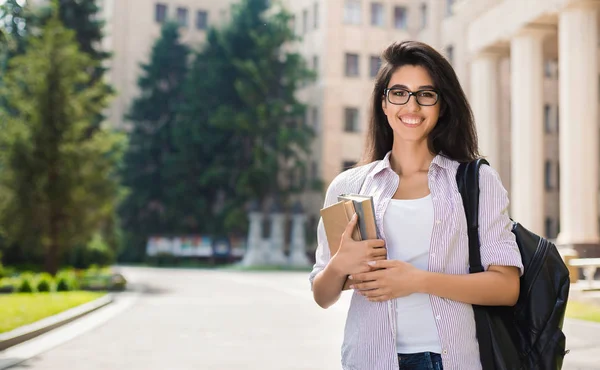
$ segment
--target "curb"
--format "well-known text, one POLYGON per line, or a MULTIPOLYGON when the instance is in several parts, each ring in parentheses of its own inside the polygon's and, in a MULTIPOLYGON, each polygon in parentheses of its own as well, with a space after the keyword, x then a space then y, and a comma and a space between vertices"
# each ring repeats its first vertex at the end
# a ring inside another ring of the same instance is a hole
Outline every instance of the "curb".
POLYGON ((87 314, 97 310, 113 302, 114 300, 113 294, 109 293, 95 300, 72 308, 57 314, 18 328, 0 335, 0 351, 2 351, 48 332, 54 329, 69 323, 87 314))

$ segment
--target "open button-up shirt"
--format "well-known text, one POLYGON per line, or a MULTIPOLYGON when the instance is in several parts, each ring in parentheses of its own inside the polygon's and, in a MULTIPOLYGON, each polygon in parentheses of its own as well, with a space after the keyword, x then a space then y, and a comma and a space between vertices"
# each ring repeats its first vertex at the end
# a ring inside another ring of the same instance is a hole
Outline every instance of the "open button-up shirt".
MULTIPOLYGON (((428 183, 434 207, 434 222, 430 246, 428 271, 449 274, 468 274, 468 241, 466 220, 461 197, 456 182, 456 173, 460 163, 438 154, 433 160, 428 170, 428 183)), ((396 350, 396 315, 395 299, 384 302, 371 302, 354 291, 347 318, 342 349, 342 365, 344 370, 395 370, 399 368, 396 350)), ((514 266, 524 270, 508 213, 509 199, 496 171, 488 165, 480 168, 480 193, 479 226, 482 266, 487 270, 490 265, 514 266)), ((441 344, 444 370, 481 370, 472 305, 435 296, 430 296, 432 308, 441 344)), ((399 176, 390 168, 390 151, 381 161, 344 171, 333 180, 326 193, 325 207, 337 202, 338 195, 346 193, 359 193, 373 196, 378 231, 384 241, 383 219, 386 209, 399 184, 399 176)), ((322 220, 318 224, 316 262, 309 278, 312 286, 315 276, 326 267, 331 257, 322 220)))

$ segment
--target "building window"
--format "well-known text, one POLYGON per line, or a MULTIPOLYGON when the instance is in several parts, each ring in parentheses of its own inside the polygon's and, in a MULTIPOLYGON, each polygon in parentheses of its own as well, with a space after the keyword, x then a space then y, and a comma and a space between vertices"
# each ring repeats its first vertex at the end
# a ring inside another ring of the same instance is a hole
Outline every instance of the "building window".
POLYGON ((452 45, 450 45, 446 47, 446 56, 451 65, 452 64, 454 63, 454 49, 452 45))
POLYGON ((556 122, 556 132, 559 133, 560 131, 560 106, 557 106, 556 109, 556 114, 555 118, 556 122))
POLYGON ((311 122, 315 133, 318 133, 320 129, 319 112, 318 107, 312 107, 311 112, 311 122))
POLYGON ((295 15, 292 15, 289 22, 290 22, 289 25, 290 29, 295 36, 296 34, 296 19, 295 15))
POLYGON ((374 78, 375 77, 377 76, 381 63, 381 60, 379 56, 371 56, 370 59, 370 77, 374 78))
POLYGON ((544 75, 549 78, 552 77, 552 65, 551 61, 547 59, 547 60, 544 61, 544 75))
POLYGON ((312 62, 313 66, 313 70, 317 75, 318 77, 319 67, 319 59, 317 55, 313 56, 313 60, 312 62))
POLYGON ((345 108, 345 124, 344 131, 347 132, 358 132, 359 130, 359 110, 356 108, 345 108))
POLYGON ((361 0, 346 0, 344 6, 344 22, 347 24, 361 24, 361 0))
POLYGON ((548 217, 546 217, 545 222, 545 234, 548 239, 554 238, 554 234, 553 225, 554 223, 552 218, 548 217))
POLYGON ((308 10, 304 10, 302 14, 302 34, 306 34, 308 31, 308 10))
POLYGON ((312 161, 311 168, 311 178, 313 181, 318 180, 318 165, 316 161, 312 161))
POLYGON ((404 7, 395 7, 394 12, 394 27, 397 29, 407 29, 407 9, 404 7))
POLYGON ((452 9, 454 4, 454 0, 446 0, 446 16, 448 17, 453 15, 453 9, 452 9))
POLYGON ((547 104, 544 107, 544 120, 545 132, 547 133, 551 133, 552 131, 551 112, 551 106, 547 104))
POLYGON ((552 190, 553 186, 552 177, 552 165, 551 161, 547 160, 546 159, 545 166, 545 189, 548 190, 552 190))
POLYGON ((198 11, 197 13, 196 24, 196 28, 199 30, 206 30, 208 27, 208 13, 205 11, 198 11))
POLYGON ((428 8, 426 3, 423 3, 421 6, 421 29, 425 29, 427 26, 428 16, 428 8))
POLYGON ((187 27, 188 25, 188 9, 186 8, 177 8, 177 20, 178 24, 182 27, 187 27))
POLYGON ((378 27, 384 26, 384 11, 383 4, 381 3, 371 3, 371 25, 376 26, 380 26, 378 27))
POLYGON ((315 30, 318 29, 319 21, 319 4, 317 3, 314 4, 313 17, 313 25, 315 30))
POLYGON ((345 62, 345 75, 348 77, 355 77, 359 76, 359 56, 356 54, 347 53, 346 55, 345 62))
POLYGON ((155 21, 158 23, 162 23, 166 20, 167 12, 167 5, 159 3, 155 5, 155 21))
POLYGON ((342 171, 344 171, 353 167, 358 163, 356 161, 348 160, 344 160, 342 164, 342 171))

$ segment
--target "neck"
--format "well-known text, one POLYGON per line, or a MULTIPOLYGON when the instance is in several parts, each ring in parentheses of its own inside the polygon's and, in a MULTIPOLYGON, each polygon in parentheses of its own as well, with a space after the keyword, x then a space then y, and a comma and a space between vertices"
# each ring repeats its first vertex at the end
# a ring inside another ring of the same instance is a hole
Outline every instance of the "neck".
POLYGON ((394 142, 390 159, 390 164, 393 170, 400 176, 409 176, 412 174, 419 172, 428 172, 431 163, 435 155, 429 151, 426 139, 420 142, 403 142, 399 140, 394 140, 394 142))

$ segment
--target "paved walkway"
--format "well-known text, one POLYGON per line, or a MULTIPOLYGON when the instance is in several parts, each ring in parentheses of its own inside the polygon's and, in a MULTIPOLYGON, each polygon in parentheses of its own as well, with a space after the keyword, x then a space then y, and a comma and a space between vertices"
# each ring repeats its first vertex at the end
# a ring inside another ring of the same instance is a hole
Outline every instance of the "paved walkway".
MULTIPOLYGON (((138 268, 126 268, 125 273, 134 284, 142 284, 148 289, 132 305, 98 327, 11 369, 28 370, 166 370, 324 370, 339 369, 339 354, 349 294, 345 292, 341 301, 329 310, 322 310, 313 303, 305 273, 259 272, 254 273, 138 268)), ((567 320, 565 327, 571 351, 563 370, 600 370, 600 327, 567 320)))

